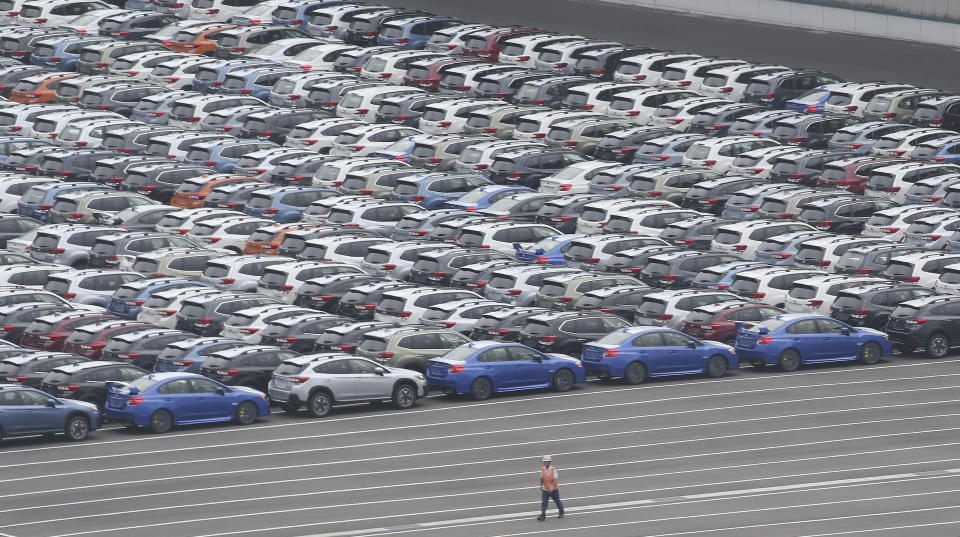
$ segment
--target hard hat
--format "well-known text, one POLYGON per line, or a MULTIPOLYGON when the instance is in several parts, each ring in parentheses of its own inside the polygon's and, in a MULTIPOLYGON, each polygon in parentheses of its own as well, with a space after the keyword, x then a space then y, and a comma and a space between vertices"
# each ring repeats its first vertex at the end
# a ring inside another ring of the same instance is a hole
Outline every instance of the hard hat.
POLYGON ((551 456, 549 455, 544 455, 542 458, 542 462, 551 462, 552 460, 551 456))

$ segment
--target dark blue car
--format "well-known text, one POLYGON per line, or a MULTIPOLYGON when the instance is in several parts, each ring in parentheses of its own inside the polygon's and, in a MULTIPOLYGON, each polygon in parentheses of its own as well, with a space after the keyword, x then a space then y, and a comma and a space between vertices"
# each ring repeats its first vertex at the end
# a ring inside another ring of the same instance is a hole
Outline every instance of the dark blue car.
POLYGON ((524 345, 494 341, 478 341, 456 347, 439 358, 430 360, 426 377, 429 385, 448 393, 470 393, 475 400, 487 399, 495 392, 545 388, 552 388, 558 391, 568 391, 575 383, 585 382, 585 372, 579 360, 560 354, 545 354, 524 345))
POLYGON ((565 265, 564 253, 568 245, 575 240, 586 237, 586 235, 580 234, 564 234, 550 237, 541 240, 532 246, 525 249, 516 247, 516 257, 518 261, 529 263, 538 263, 560 265, 565 265))
POLYGON ((177 372, 148 374, 127 384, 107 382, 108 396, 104 409, 105 416, 128 425, 146 426, 156 433, 165 433, 177 425, 231 421, 244 425, 252 424, 257 418, 270 415, 269 403, 264 393, 248 387, 225 385, 197 374, 177 372))
POLYGON ((587 371, 602 378, 621 377, 629 384, 639 384, 649 377, 703 374, 712 378, 722 377, 728 370, 739 369, 739 362, 733 347, 719 342, 699 340, 675 330, 651 326, 623 328, 609 334, 595 342, 584 345, 581 358, 587 371))
POLYGON ((100 427, 101 423, 100 414, 95 404, 83 401, 57 398, 41 391, 16 384, 0 384, 0 440, 6 437, 40 435, 55 433, 64 433, 68 440, 75 441, 84 440, 90 432, 100 427))
POLYGON ((776 365, 783 371, 793 371, 803 364, 822 362, 849 361, 855 360, 865 364, 876 364, 882 358, 892 355, 892 345, 885 333, 870 328, 854 327, 823 315, 796 314, 785 314, 761 322, 748 329, 739 324, 735 348, 739 357, 755 366, 776 365))

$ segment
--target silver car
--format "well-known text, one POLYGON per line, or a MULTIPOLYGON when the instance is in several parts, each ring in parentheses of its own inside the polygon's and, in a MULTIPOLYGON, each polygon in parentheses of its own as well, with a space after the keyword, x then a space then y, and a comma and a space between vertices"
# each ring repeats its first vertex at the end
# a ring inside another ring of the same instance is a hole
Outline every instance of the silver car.
POLYGON ((296 412, 305 404, 312 417, 326 417, 334 404, 379 401, 390 399, 396 408, 405 409, 414 406, 418 397, 427 396, 426 383, 423 375, 413 370, 386 367, 365 358, 337 353, 325 353, 299 356, 285 360, 273 373, 268 386, 269 399, 279 404, 287 412, 296 412))

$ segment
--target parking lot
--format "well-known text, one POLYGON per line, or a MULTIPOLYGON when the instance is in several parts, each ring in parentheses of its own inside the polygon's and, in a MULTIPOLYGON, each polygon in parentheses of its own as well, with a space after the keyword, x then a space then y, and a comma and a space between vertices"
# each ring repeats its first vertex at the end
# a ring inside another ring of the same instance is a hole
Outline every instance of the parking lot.
POLYGON ((745 537, 762 536, 890 535, 941 536, 956 532, 959 400, 954 392, 960 359, 933 361, 908 355, 871 367, 838 365, 810 368, 789 375, 747 369, 722 379, 662 380, 639 386, 592 383, 565 394, 506 395, 482 404, 434 395, 409 412, 378 410, 365 405, 345 407, 322 421, 278 415, 251 428, 217 427, 184 428, 165 437, 110 427, 83 444, 52 444, 30 439, 10 441, 0 455, 4 476, 0 514, 0 534, 18 537, 101 535, 154 536, 367 536, 382 535, 507 536, 541 534, 636 536, 712 535, 745 537), (552 453, 561 474, 561 491, 569 516, 537 522, 537 467, 542 453, 552 453))

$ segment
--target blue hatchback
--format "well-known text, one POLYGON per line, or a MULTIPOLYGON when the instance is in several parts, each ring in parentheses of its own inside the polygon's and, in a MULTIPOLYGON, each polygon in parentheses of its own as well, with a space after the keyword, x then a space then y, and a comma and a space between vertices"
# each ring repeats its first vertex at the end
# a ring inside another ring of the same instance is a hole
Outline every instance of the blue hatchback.
POLYGON ((76 400, 60 399, 38 390, 17 384, 0 384, 0 439, 7 437, 37 435, 56 433, 64 433, 69 441, 83 441, 90 432, 100 427, 101 423, 100 414, 95 404, 76 400))
POLYGON ((431 16, 415 16, 407 18, 392 20, 383 25, 379 32, 376 43, 381 46, 394 46, 404 49, 423 49, 431 36, 438 31, 449 27, 464 24, 459 20, 454 18, 431 16))
POLYGON ((444 207, 452 208, 456 208, 469 211, 474 211, 487 208, 494 203, 514 193, 532 191, 533 189, 526 187, 518 187, 498 185, 491 185, 478 188, 464 194, 452 201, 448 201, 444 203, 444 207))
POLYGON ((107 382, 108 395, 104 410, 105 416, 129 425, 148 426, 154 433, 165 433, 177 425, 230 421, 245 425, 251 424, 259 417, 270 415, 269 403, 264 393, 251 388, 240 386, 228 386, 197 374, 173 372, 148 374, 127 384, 107 382))
POLYGON ((739 324, 735 348, 738 356, 756 366, 777 365, 782 371, 794 371, 802 364, 822 362, 849 361, 856 360, 864 364, 876 364, 881 358, 892 355, 892 345, 886 334, 875 329, 851 326, 826 316, 803 314, 785 314, 763 321, 748 329, 739 324))
POLYGON ((524 345, 494 341, 477 341, 456 347, 439 358, 430 360, 426 377, 429 385, 448 393, 470 393, 475 400, 487 399, 495 392, 545 388, 552 388, 558 391, 568 391, 575 383, 585 382, 585 371, 579 360, 560 354, 545 354, 524 345))
POLYGON ((95 183, 72 183, 52 182, 31 187, 26 195, 22 196, 18 203, 18 214, 30 217, 45 223, 49 222, 49 211, 52 207, 57 196, 68 191, 85 190, 93 191, 98 190, 109 191, 109 187, 95 183))
POLYGON ((392 199, 417 203, 426 209, 434 209, 442 207, 446 201, 454 201, 470 190, 492 184, 489 180, 480 175, 468 173, 448 172, 441 172, 437 173, 426 173, 410 175, 399 180, 391 195, 392 199))
POLYGON ((568 245, 575 240, 586 237, 586 235, 580 234, 564 234, 545 238, 526 249, 515 246, 517 260, 522 262, 531 263, 538 263, 558 265, 565 265, 564 253, 568 245))
POLYGON ((283 186, 262 189, 254 192, 248 201, 244 210, 246 214, 256 217, 268 218, 279 223, 286 223, 299 220, 306 208, 315 201, 330 197, 343 195, 338 191, 331 188, 283 186))
POLYGON ((729 370, 738 369, 739 363, 733 347, 719 342, 699 340, 675 330, 649 326, 623 328, 609 334, 595 342, 584 345, 581 358, 586 369, 602 378, 621 377, 629 384, 639 384, 649 377, 702 374, 712 378, 722 377, 729 370))
POLYGON ((29 63, 49 67, 58 71, 75 71, 79 60, 81 48, 100 42, 110 41, 110 37, 75 36, 45 39, 39 42, 34 52, 30 57, 29 63))

